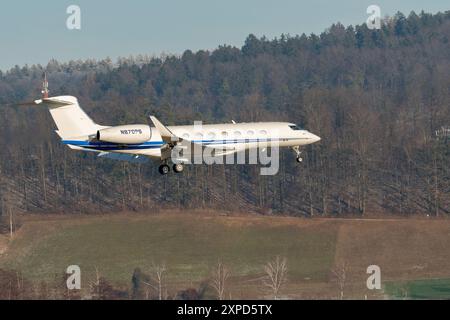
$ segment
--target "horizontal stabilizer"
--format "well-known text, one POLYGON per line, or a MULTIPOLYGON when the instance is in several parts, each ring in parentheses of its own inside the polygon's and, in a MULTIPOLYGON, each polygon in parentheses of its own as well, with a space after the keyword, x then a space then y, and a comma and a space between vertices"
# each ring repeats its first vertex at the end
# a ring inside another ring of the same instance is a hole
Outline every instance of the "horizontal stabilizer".
POLYGON ((43 99, 36 100, 33 102, 37 105, 42 105, 46 106, 50 108, 57 108, 59 107, 71 105, 77 103, 76 99, 74 100, 64 100, 56 98, 47 98, 43 99))

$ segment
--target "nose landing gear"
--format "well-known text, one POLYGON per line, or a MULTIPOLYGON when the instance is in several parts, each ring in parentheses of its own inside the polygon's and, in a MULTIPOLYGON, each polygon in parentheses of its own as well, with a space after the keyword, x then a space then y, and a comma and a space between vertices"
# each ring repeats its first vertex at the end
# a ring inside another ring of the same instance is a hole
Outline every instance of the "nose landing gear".
POLYGON ((300 163, 304 160, 301 157, 301 155, 302 151, 300 151, 300 147, 299 146, 296 146, 292 147, 292 148, 296 154, 296 160, 299 164, 300 163))

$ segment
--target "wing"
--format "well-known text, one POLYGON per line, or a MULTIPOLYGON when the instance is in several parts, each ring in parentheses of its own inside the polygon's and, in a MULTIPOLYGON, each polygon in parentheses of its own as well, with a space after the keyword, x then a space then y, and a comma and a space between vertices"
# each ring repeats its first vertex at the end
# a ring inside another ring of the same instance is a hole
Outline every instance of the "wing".
POLYGON ((124 161, 136 163, 145 163, 149 161, 148 157, 138 155, 124 154, 115 153, 109 152, 101 152, 98 156, 98 157, 121 161, 124 161))
POLYGON ((160 134, 165 143, 161 148, 161 160, 171 159, 175 162, 189 162, 189 158, 207 155, 214 157, 219 157, 235 153, 238 151, 234 146, 228 146, 220 145, 214 146, 196 142, 176 136, 170 129, 165 126, 154 116, 150 116, 151 120, 160 134))
POLYGON ((159 132, 163 141, 167 144, 172 145, 170 144, 175 144, 183 140, 181 139, 175 135, 154 116, 150 116, 151 121, 152 121, 156 128, 159 132))

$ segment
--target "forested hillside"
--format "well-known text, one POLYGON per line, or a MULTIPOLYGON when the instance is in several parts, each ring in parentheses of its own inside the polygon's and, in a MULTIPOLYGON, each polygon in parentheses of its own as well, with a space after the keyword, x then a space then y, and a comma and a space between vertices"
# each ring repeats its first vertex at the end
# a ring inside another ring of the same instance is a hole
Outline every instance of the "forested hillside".
POLYGON ((340 216, 347 214, 450 215, 450 138, 435 132, 450 124, 450 11, 433 15, 424 13, 405 16, 400 13, 384 22, 381 30, 370 30, 364 25, 354 27, 335 24, 320 35, 283 36, 272 40, 249 35, 241 49, 223 45, 212 51, 185 51, 181 56, 137 57, 119 60, 58 62, 53 60, 46 66, 17 67, 0 74, 0 191, 1 213, 5 216, 8 209, 26 212, 102 212, 155 209, 167 207, 194 208, 219 208, 232 211, 249 211, 278 214, 340 216), (34 99, 39 96, 43 69, 48 71, 51 95, 67 94, 77 96, 82 107, 100 124, 147 123, 147 116, 154 113, 166 124, 184 124, 199 120, 209 123, 235 120, 244 122, 275 120, 296 122, 322 137, 322 141, 306 149, 305 162, 299 166, 292 151, 282 152, 280 172, 274 176, 260 176, 258 166, 189 166, 183 175, 159 176, 156 164, 132 164, 97 158, 93 155, 69 150, 59 142, 53 121, 47 111, 39 108, 12 108, 5 105, 34 99))

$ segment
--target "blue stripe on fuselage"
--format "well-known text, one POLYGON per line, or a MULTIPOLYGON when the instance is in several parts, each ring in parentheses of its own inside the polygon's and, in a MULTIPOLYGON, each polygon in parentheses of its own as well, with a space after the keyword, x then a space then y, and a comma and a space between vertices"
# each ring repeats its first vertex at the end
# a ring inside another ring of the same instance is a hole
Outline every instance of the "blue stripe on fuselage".
MULTIPOLYGON (((106 142, 96 141, 65 140, 61 140, 63 144, 72 145, 89 149, 104 150, 108 151, 117 150, 133 150, 148 149, 161 148, 165 143, 162 141, 151 141, 140 144, 119 144, 106 142)), ((299 139, 300 138, 282 139, 252 138, 254 139, 240 139, 218 140, 193 140, 192 143, 207 145, 217 145, 230 144, 245 143, 260 142, 281 141, 286 140, 299 139)))
POLYGON ((118 144, 106 142, 94 141, 96 142, 90 141, 68 140, 62 140, 62 143, 69 145, 72 145, 89 149, 102 150, 108 151, 119 150, 134 150, 149 149, 160 148, 165 143, 162 141, 153 141, 147 142, 140 144, 118 144))

